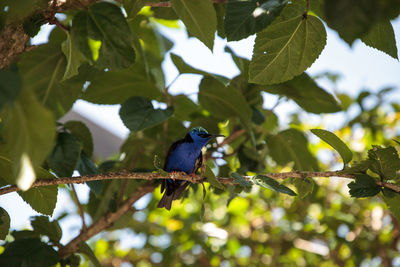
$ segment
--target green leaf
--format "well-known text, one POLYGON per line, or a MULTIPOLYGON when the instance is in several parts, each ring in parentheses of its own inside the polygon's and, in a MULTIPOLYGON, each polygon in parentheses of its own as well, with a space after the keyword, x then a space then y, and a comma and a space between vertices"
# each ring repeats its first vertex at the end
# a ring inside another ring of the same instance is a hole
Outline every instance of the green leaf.
POLYGON ((190 121, 192 117, 193 113, 201 111, 200 106, 192 101, 191 99, 186 96, 182 94, 174 96, 173 97, 172 104, 175 111, 174 116, 176 118, 179 120, 186 120, 190 121))
POLYGON ((4 105, 13 103, 17 98, 21 90, 21 79, 18 73, 14 68, 9 68, 11 69, 1 69, 0 72, 0 111, 1 111, 4 105))
POLYGON ((71 109, 72 105, 81 94, 83 82, 81 81, 69 81, 61 82, 66 68, 66 60, 61 50, 59 45, 51 44, 39 45, 35 50, 23 53, 18 64, 19 71, 22 78, 23 90, 34 90, 40 102, 52 110, 56 118, 58 118, 62 116, 71 109))
POLYGON ((94 79, 88 87, 82 98, 87 101, 98 104, 119 104, 121 103, 130 97, 135 96, 141 96, 155 99, 162 95, 161 93, 154 83, 148 80, 146 77, 145 71, 140 68, 136 65, 135 65, 127 69, 115 71, 109 71, 101 75, 98 79, 94 79))
POLYGON ((392 191, 390 189, 384 188, 383 193, 383 198, 385 202, 389 209, 397 220, 400 221, 400 194, 392 191))
POLYGON ((269 93, 282 95, 294 100, 298 105, 306 111, 309 112, 318 114, 323 113, 332 113, 337 112, 342 110, 339 104, 333 96, 317 85, 315 81, 305 73, 304 73, 288 81, 280 84, 272 85, 257 85, 256 87, 257 89, 265 91, 269 93))
POLYGON ((295 186, 300 197, 303 198, 307 196, 308 194, 312 193, 313 189, 314 189, 315 183, 312 179, 307 178, 301 179, 295 178, 291 181, 293 181, 293 185, 295 186))
POLYGON ((146 0, 123 0, 123 6, 127 14, 128 18, 134 18, 137 14, 142 8, 146 2, 146 0))
MULTIPOLYGON (((24 192, 18 192, 18 193, 26 203, 27 202, 35 211, 47 215, 52 216, 54 210, 56 205, 57 199, 58 189, 57 185, 53 185, 49 186, 44 186, 32 188, 24 192)), ((56 178, 47 171, 43 169, 39 169, 37 172, 38 177, 41 179, 51 179, 56 178)))
POLYGON ((31 224, 33 228, 34 231, 42 235, 46 235, 52 241, 58 243, 60 240, 62 235, 62 231, 60 226, 57 220, 52 220, 54 221, 50 222, 48 217, 46 216, 35 216, 31 218, 31 224))
POLYGON ((83 55, 75 44, 76 43, 72 40, 73 36, 72 35, 68 33, 67 36, 67 40, 64 41, 61 46, 63 52, 67 60, 67 63, 65 71, 63 76, 62 81, 64 81, 70 78, 79 74, 78 70, 81 65, 87 61, 86 57, 83 55))
POLYGON ((294 191, 287 187, 281 184, 274 179, 271 178, 263 175, 257 175, 252 178, 255 184, 281 193, 287 194, 291 196, 297 196, 297 195, 294 191))
POLYGON ((337 31, 342 39, 343 39, 350 45, 358 38, 363 37, 370 30, 373 25, 381 20, 388 20, 393 19, 399 15, 400 7, 400 2, 396 0, 379 1, 373 0, 356 1, 340 0, 327 0, 324 4, 326 17, 324 18, 329 27, 337 31))
POLYGON ((66 132, 62 132, 58 134, 57 141, 56 145, 51 153, 48 158, 48 162, 49 166, 55 174, 59 177, 71 177, 73 173, 77 166, 79 159, 81 151, 81 143, 77 137, 66 132))
POLYGON ((211 185, 219 189, 224 190, 226 189, 224 185, 220 183, 213 172, 208 165, 205 165, 204 173, 203 174, 204 176, 211 185))
POLYGON ((350 190, 349 192, 352 197, 358 197, 356 198, 365 197, 370 197, 374 196, 379 193, 381 189, 376 183, 373 177, 370 176, 366 174, 357 174, 354 182, 349 183, 348 186, 350 190))
POLYGON ((214 39, 217 26, 217 22, 216 13, 211 0, 204 0, 200 1, 196 0, 171 0, 172 6, 179 18, 182 20, 190 34, 195 36, 207 46, 211 50, 213 50, 214 39))
POLYGON ((400 168, 400 159, 397 151, 394 147, 390 146, 386 148, 384 148, 377 146, 373 146, 373 149, 368 150, 368 158, 372 161, 369 167, 372 171, 378 174, 381 178, 386 180, 389 179, 393 179, 396 177, 396 173, 400 168))
POLYGON ((398 53, 396 43, 395 36, 392 24, 391 24, 390 20, 384 20, 373 25, 369 32, 361 38, 364 43, 369 46, 377 49, 389 55, 395 59, 398 59, 398 53))
POLYGON ((214 116, 217 118, 226 119, 233 116, 236 116, 240 118, 243 124, 248 125, 250 124, 252 114, 252 110, 244 97, 239 90, 232 86, 225 86, 221 83, 215 79, 210 77, 204 77, 201 82, 199 88, 200 88, 198 96, 199 103, 214 116))
POLYGON ((5 239, 8 234, 10 226, 10 217, 6 210, 1 207, 0 208, 0 239, 3 240, 5 239))
POLYGON ((72 40, 81 52, 88 60, 96 62, 96 66, 100 68, 105 68, 114 69, 125 68, 131 65, 135 59, 135 52, 132 46, 132 42, 133 38, 129 27, 124 16, 119 7, 111 3, 105 2, 99 2, 92 5, 86 10, 81 11, 75 15, 72 22, 71 35, 72 40), (97 52, 96 48, 89 46, 90 40, 96 40, 101 42, 101 46, 97 56, 93 57, 97 52))
POLYGON ((343 160, 345 165, 351 161, 353 156, 352 152, 351 151, 344 142, 340 139, 333 133, 325 130, 319 129, 312 129, 311 132, 327 143, 338 152, 341 156, 343 160))
POLYGON ((9 153, 10 158, 15 179, 14 183, 24 190, 28 189, 35 179, 33 170, 42 164, 53 145, 53 141, 55 136, 55 124, 52 114, 44 107, 39 103, 32 91, 25 89, 20 94, 18 99, 10 109, 6 115, 4 134, 9 153))
POLYGON ((235 183, 239 184, 242 187, 246 189, 251 189, 251 188, 253 184, 252 182, 248 181, 242 176, 239 174, 235 172, 233 173, 231 173, 230 176, 234 178, 235 183))
POLYGON ((143 97, 139 97, 135 96, 130 98, 123 103, 119 112, 119 114, 126 127, 132 131, 139 131, 151 127, 160 123, 169 118, 173 113, 173 109, 170 107, 164 110, 160 109, 155 109, 150 101, 143 97))
POLYGON ((92 263, 95 267, 99 267, 103 266, 101 264, 98 260, 96 256, 90 247, 86 242, 81 242, 79 246, 78 252, 83 254, 88 257, 88 258, 92 263))
POLYGON ((303 18, 304 7, 300 5, 292 4, 286 7, 275 21, 264 30, 258 33, 255 42, 252 60, 250 64, 249 75, 249 80, 251 83, 264 84, 271 84, 280 83, 289 80, 302 73, 317 59, 325 45, 326 41, 326 32, 324 26, 320 20, 312 15, 308 15, 307 18, 303 18))
POLYGON ((35 238, 27 238, 23 239, 18 239, 13 242, 6 245, 4 252, 0 256, 0 266, 25 266, 34 267, 53 266, 57 263, 59 259, 59 255, 51 246, 44 243, 39 239, 35 238))
POLYGON ((255 33, 260 31, 266 27, 278 16, 285 5, 286 5, 287 1, 275 0, 268 0, 261 4, 259 0, 242 1, 238 0, 229 0, 227 4, 224 23, 225 31, 228 41, 234 41, 243 39, 255 33))
POLYGON ((92 156, 93 150, 93 142, 91 133, 89 129, 83 122, 79 121, 69 121, 64 124, 64 128, 68 130, 69 130, 70 133, 76 137, 78 137, 80 141, 82 144, 82 148, 85 153, 90 157, 92 156))
POLYGON ((270 155, 280 166, 284 166, 291 162, 294 162, 294 168, 298 170, 305 171, 315 171, 319 170, 318 165, 316 158, 312 155, 308 149, 308 142, 306 138, 303 133, 295 129, 290 129, 279 132, 278 134, 268 136, 266 140, 270 155))
POLYGON ((218 80, 222 83, 226 85, 228 85, 230 81, 229 79, 223 76, 216 74, 211 73, 201 70, 195 68, 189 65, 179 56, 175 54, 171 53, 170 55, 171 59, 178 70, 181 74, 191 73, 192 74, 199 74, 205 76, 209 76, 213 77, 218 80))

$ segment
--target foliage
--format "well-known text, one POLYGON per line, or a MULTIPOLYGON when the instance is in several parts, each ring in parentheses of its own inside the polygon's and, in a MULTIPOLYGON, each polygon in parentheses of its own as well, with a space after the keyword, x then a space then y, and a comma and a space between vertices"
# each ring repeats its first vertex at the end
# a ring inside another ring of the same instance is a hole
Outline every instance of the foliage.
MULTIPOLYGON (((170 144, 183 136, 189 127, 201 125, 210 132, 224 134, 229 141, 223 146, 208 145, 203 172, 207 193, 194 183, 181 202, 175 201, 171 212, 155 208, 160 197, 159 190, 154 191, 144 210, 130 210, 103 230, 137 234, 145 241, 134 250, 121 249, 115 235, 102 235, 95 241, 83 240, 72 254, 60 255, 65 244, 61 244, 62 230, 57 219, 40 216, 31 219, 32 230, 9 231, 10 215, 0 207, 0 238, 5 239, 0 262, 24 266, 79 266, 82 255, 96 266, 111 264, 115 257, 133 264, 217 266, 222 264, 239 265, 298 265, 353 266, 377 257, 387 266, 400 254, 398 249, 400 212, 399 192, 391 189, 400 187, 400 159, 393 139, 400 140, 395 122, 400 118, 400 105, 385 98, 393 92, 386 88, 375 94, 364 91, 354 98, 346 93, 330 92, 318 84, 318 77, 312 77, 304 71, 318 58, 326 43, 325 23, 337 32, 350 45, 357 39, 397 59, 395 37, 390 20, 400 15, 400 3, 394 0, 382 1, 315 0, 299 1, 273 0, 249 1, 172 0, 163 8, 160 1, 126 0, 122 1, 86 1, 95 3, 69 6, 61 11, 65 15, 52 32, 48 42, 23 53, 6 69, 0 71, 0 186, 16 184, 22 191, 18 193, 33 209, 44 215, 52 215, 57 201, 58 187, 54 185, 28 189, 35 180, 71 176, 74 171, 87 175, 119 170, 158 172, 164 175, 159 157, 163 158, 170 144), (160 32, 160 27, 176 27, 178 19, 182 21, 189 35, 198 39, 212 51, 216 33, 229 41, 240 40, 256 34, 252 60, 239 57, 227 46, 224 50, 231 55, 241 74, 231 79, 193 67, 178 55, 170 53, 172 43, 160 32), (89 129, 80 121, 57 122, 79 98, 97 104, 120 104, 120 118, 131 132, 117 156, 102 162, 93 157, 93 141, 89 129), (279 95, 279 103, 293 101, 301 113, 313 113, 324 119, 324 114, 341 112, 349 120, 334 133, 323 129, 313 129, 296 113, 287 125, 278 120, 275 108, 267 109, 263 104, 263 94, 279 95), (161 64, 168 53, 181 76, 188 73, 202 76, 196 101, 186 95, 169 94, 161 64), (306 176, 278 181, 267 173, 290 171, 304 173, 337 168, 342 161, 345 167, 338 174, 355 178, 351 183, 336 183, 306 176), (329 163, 320 159, 319 152, 332 151, 329 163), (217 177, 230 177, 234 184, 224 185, 217 177), (357 140, 354 131, 363 131, 363 139, 357 140), (362 143, 362 149, 356 149, 355 142, 362 143), (311 132, 324 142, 316 142, 311 132), (365 105, 366 99, 375 105, 365 105)), ((82 208, 93 224, 106 214, 115 212, 130 195, 141 190, 143 180, 87 182, 90 189, 89 201, 82 208)), ((26 34, 33 37, 44 22, 48 21, 47 0, 0 2, 0 31, 8 25, 22 23, 26 34)))

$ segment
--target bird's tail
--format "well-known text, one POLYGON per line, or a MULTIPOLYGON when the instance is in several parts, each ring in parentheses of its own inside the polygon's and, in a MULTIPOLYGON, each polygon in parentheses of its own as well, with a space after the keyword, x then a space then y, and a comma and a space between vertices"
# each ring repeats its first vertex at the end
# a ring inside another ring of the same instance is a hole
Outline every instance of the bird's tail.
POLYGON ((163 208, 163 207, 169 210, 171 209, 172 201, 178 199, 182 194, 185 190, 186 188, 189 184, 189 182, 186 182, 182 183, 182 181, 178 180, 170 182, 165 181, 166 183, 165 185, 166 189, 164 194, 159 202, 157 206, 159 208, 163 208))

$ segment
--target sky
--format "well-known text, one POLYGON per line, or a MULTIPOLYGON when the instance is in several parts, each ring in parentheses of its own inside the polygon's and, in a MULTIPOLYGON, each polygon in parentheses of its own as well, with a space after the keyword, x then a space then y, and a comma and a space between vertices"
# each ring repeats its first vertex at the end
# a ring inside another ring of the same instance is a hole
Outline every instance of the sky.
MULTIPOLYGON (((398 61, 383 53, 365 45, 360 41, 356 41, 351 47, 339 38, 336 32, 328 29, 327 45, 318 59, 307 71, 311 76, 327 71, 342 74, 342 78, 338 83, 339 90, 354 96, 362 89, 368 89, 376 91, 386 86, 397 86, 400 90, 400 65, 398 61)), ((204 70, 229 77, 233 77, 238 74, 238 70, 234 64, 229 54, 224 52, 224 47, 228 44, 237 54, 250 59, 255 36, 240 41, 228 43, 217 36, 214 47, 212 52, 198 40, 194 38, 188 38, 186 33, 181 30, 161 28, 162 33, 175 42, 172 52, 177 54, 193 66, 204 70)), ((74 105, 73 110, 81 113, 121 137, 126 137, 129 132, 118 117, 119 105, 108 106, 91 104, 80 100, 74 105)), ((37 214, 15 193, 11 193, 0 198, 0 206, 4 208, 9 212, 11 219, 11 228, 16 229, 29 226, 29 217, 37 214)), ((181 76, 170 86, 170 92, 175 94, 182 93, 188 94, 195 99, 201 76, 186 74, 181 76)), ((77 214, 61 221, 62 229, 67 232, 61 241, 66 242, 80 232, 80 219, 77 214)), ((55 218, 64 211, 74 211, 72 201, 67 194, 59 190, 58 201, 54 214, 55 218)), ((168 55, 162 65, 165 71, 167 84, 171 83, 178 73, 168 55)), ((38 44, 46 42, 49 32, 53 26, 43 25, 40 33, 33 39, 33 43, 38 44)), ((285 115, 297 108, 293 103, 279 105, 276 111, 281 119, 285 121, 285 115)), ((333 130, 344 119, 337 115, 328 115, 328 121, 332 121, 332 125, 327 125, 327 128, 333 130)), ((87 201, 88 189, 85 185, 77 185, 78 195, 83 201, 87 201)), ((400 17, 393 22, 396 37, 397 47, 400 48, 400 17)), ((265 95, 265 107, 270 107, 275 104, 277 96, 265 95)), ((332 85, 325 81, 319 81, 320 86, 328 90, 332 90, 332 85)), ((145 198, 138 206, 145 206, 147 201, 145 198)), ((137 237, 133 236, 128 243, 129 245, 137 237)), ((317 117, 311 115, 312 120, 317 117)))

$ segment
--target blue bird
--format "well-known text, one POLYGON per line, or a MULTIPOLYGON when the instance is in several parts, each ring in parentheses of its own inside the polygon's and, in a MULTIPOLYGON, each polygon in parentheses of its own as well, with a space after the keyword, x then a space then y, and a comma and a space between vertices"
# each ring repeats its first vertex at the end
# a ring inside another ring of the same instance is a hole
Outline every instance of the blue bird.
MULTIPOLYGON (((165 161, 164 170, 168 172, 184 172, 187 174, 193 174, 202 166, 202 148, 214 137, 223 137, 223 135, 213 134, 209 134, 203 127, 195 127, 188 132, 184 138, 173 143, 169 149, 165 161)), ((182 180, 167 179, 163 181, 161 188, 161 193, 165 192, 157 207, 161 208, 165 207, 169 211, 171 208, 172 201, 178 199, 187 187, 189 183, 182 180)))

